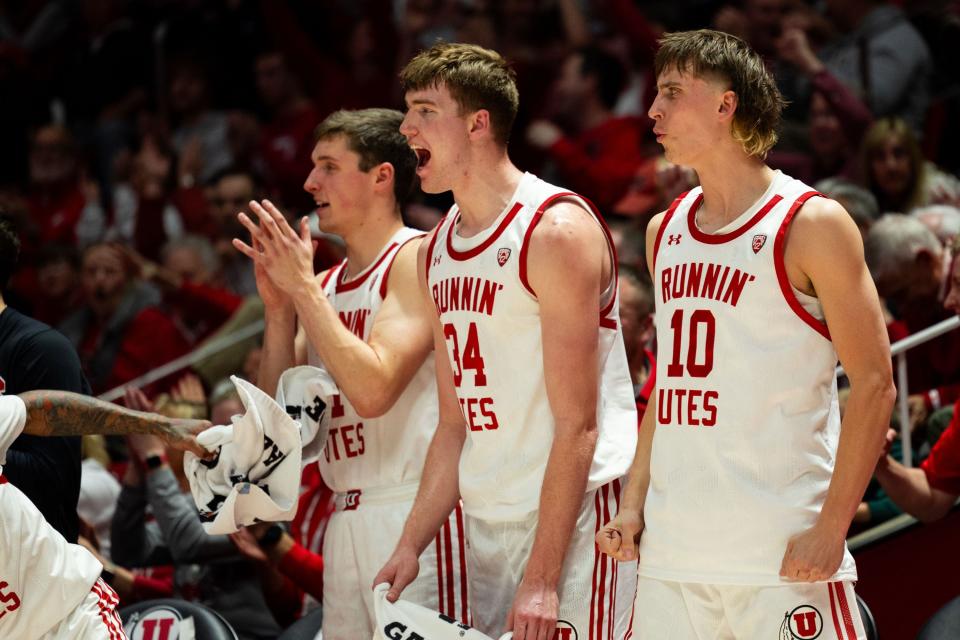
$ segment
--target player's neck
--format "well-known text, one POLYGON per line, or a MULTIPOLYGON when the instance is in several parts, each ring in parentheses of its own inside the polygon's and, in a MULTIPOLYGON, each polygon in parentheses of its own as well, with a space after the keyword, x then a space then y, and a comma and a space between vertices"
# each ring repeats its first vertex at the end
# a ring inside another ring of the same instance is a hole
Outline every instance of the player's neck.
POLYGON ((453 195, 460 211, 460 234, 467 237, 474 235, 489 227, 511 200, 524 174, 510 160, 505 151, 503 153, 488 159, 474 161, 465 174, 461 182, 453 189, 453 195))
POLYGON ((365 220, 363 224, 356 227, 353 232, 344 238, 346 247, 347 269, 346 277, 351 278, 367 269, 377 258, 389 241, 404 225, 401 219, 396 213, 365 220))
POLYGON ((696 169, 703 191, 703 202, 697 213, 698 223, 702 229, 708 232, 722 228, 737 218, 753 205, 768 189, 776 173, 761 161, 739 154, 732 162, 729 155, 725 158, 720 155, 715 156, 715 162, 708 162, 696 169))

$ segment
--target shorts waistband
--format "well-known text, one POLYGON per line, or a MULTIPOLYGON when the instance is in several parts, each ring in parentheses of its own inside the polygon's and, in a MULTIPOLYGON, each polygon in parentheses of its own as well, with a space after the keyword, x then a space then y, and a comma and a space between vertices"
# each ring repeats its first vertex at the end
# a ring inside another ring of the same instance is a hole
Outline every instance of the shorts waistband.
POLYGON ((356 510, 362 504, 384 504, 415 499, 420 482, 412 482, 392 486, 376 487, 334 493, 335 505, 335 512, 356 510))

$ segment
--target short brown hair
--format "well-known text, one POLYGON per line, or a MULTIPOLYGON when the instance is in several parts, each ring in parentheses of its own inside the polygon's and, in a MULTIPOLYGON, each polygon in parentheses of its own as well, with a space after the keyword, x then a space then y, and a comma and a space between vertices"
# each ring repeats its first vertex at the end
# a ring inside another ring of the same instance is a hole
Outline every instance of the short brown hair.
POLYGON ((404 116, 400 111, 380 108, 372 108, 360 110, 340 110, 327 117, 316 129, 315 138, 317 142, 343 135, 350 149, 359 155, 359 170, 366 172, 385 161, 394 167, 394 192, 398 205, 403 205, 412 193, 416 177, 417 157, 399 130, 404 116))
POLYGON ((659 40, 660 46, 655 58, 655 72, 658 77, 667 68, 675 68, 681 73, 691 73, 697 77, 712 76, 728 83, 738 99, 732 127, 732 134, 748 155, 763 158, 777 140, 777 131, 785 101, 760 56, 742 40, 730 34, 705 29, 693 31, 669 33, 659 40))
POLYGON ((491 124, 496 141, 503 145, 507 144, 518 109, 519 99, 514 72, 499 53, 473 44, 453 43, 438 43, 414 57, 401 72, 400 77, 404 92, 445 86, 462 111, 469 112, 485 109, 490 113, 491 124))

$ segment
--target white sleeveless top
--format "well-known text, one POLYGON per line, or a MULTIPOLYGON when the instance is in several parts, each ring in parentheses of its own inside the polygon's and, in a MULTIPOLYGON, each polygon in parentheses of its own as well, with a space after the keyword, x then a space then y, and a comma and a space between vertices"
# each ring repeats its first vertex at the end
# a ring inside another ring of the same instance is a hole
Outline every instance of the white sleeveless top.
MULTIPOLYGON (((820 513, 832 475, 840 431, 835 370, 838 359, 817 300, 793 289, 787 276, 783 260, 787 228, 804 201, 819 194, 804 184, 778 172, 766 193, 750 209, 714 235, 701 232, 694 221, 703 196, 699 187, 679 197, 669 209, 659 231, 654 251, 657 337, 657 415, 650 467, 651 478, 644 511, 646 528, 641 539, 639 573, 645 576, 671 581, 758 585, 780 585, 779 571, 789 537, 811 528, 820 513)), ((848 550, 838 571, 830 580, 856 580, 856 568, 848 550)))
MULTIPOLYGON (((494 521, 519 521, 539 508, 541 487, 554 433, 554 420, 546 394, 539 304, 526 275, 526 249, 532 230, 549 204, 560 198, 572 198, 597 217, 592 205, 578 196, 525 173, 509 204, 488 229, 468 239, 457 236, 458 208, 454 206, 432 235, 426 267, 429 288, 442 324, 457 394, 468 429, 459 467, 459 485, 465 511, 473 517, 494 521)), ((610 298, 598 317, 599 361, 598 440, 588 479, 588 492, 624 474, 632 461, 636 442, 636 413, 619 320, 619 301, 614 281, 608 292, 610 298)))
MULTIPOLYGON (((341 493, 356 490, 389 487, 419 481, 428 447, 437 426, 438 410, 433 358, 428 356, 391 408, 382 416, 375 418, 360 418, 345 395, 335 396, 329 409, 331 419, 325 448, 319 460, 319 468, 324 481, 333 491, 341 493)), ((387 292, 387 282, 393 261, 404 242, 424 234, 414 229, 403 228, 394 235, 369 267, 349 280, 345 280, 347 260, 330 269, 323 283, 324 291, 346 327, 365 342, 369 340, 374 321, 387 292)), ((308 349, 308 364, 319 367, 325 366, 311 345, 308 349)))
MULTIPOLYGON (((84 547, 69 543, 48 523, 30 500, 17 488, 5 480, 0 466, 0 638, 38 638, 61 622, 87 596, 102 570, 100 563, 84 547)), ((26 410, 23 402, 18 396, 0 396, 0 465, 5 463, 7 449, 23 430, 26 422, 26 410)))

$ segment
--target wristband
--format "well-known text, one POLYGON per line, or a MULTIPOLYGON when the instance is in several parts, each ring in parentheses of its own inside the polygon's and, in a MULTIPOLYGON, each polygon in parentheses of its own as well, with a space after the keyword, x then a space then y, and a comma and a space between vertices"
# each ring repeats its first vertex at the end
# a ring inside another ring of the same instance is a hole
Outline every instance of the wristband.
POLYGON ((279 541, 285 532, 282 526, 275 524, 268 528, 262 537, 257 542, 259 547, 265 550, 274 547, 279 541))

